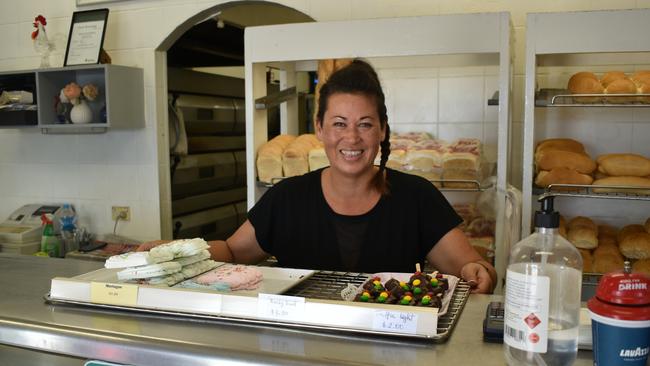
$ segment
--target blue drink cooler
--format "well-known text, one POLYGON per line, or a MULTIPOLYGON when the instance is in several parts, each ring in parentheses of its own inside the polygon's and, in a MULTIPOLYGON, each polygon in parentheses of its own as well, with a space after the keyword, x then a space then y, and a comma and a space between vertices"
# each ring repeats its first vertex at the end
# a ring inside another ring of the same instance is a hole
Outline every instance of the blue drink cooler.
POLYGON ((596 295, 587 302, 592 321, 593 350, 594 366, 645 366, 650 352, 650 277, 641 273, 630 273, 629 262, 625 262, 625 270, 607 274, 602 278, 596 291, 596 295))

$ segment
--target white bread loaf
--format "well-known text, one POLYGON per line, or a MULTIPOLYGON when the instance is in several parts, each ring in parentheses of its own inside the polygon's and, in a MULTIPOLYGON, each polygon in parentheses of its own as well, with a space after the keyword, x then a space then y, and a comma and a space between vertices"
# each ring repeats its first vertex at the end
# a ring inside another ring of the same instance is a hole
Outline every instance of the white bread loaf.
POLYGON ((426 139, 428 140, 422 140, 409 147, 405 157, 405 163, 413 169, 424 171, 430 171, 436 168, 441 168, 445 154, 448 150, 448 144, 442 140, 426 139))
POLYGON ((568 138, 554 138, 542 140, 538 143, 535 150, 536 153, 545 150, 554 150, 569 151, 586 154, 585 149, 583 144, 576 140, 568 138))
POLYGON ((597 158, 598 170, 602 173, 609 176, 633 176, 644 177, 650 174, 650 159, 637 154, 623 153, 618 154, 610 154, 602 155, 597 158))
POLYGON ((570 151, 550 150, 543 150, 538 153, 535 158, 538 169, 550 171, 555 168, 562 168, 562 167, 571 169, 583 174, 591 174, 596 168, 596 163, 587 155, 570 151))
POLYGON ((589 228, 585 227, 576 227, 568 230, 568 239, 572 244, 578 248, 585 249, 595 249, 598 245, 597 233, 593 230, 589 228))
POLYGON ((638 232, 632 233, 624 237, 624 238, 619 244, 620 250, 624 256, 628 258, 639 259, 646 259, 650 258, 650 234, 644 231, 645 232, 638 232))
POLYGON ((258 150, 256 165, 257 166, 258 178, 261 182, 271 183, 273 178, 279 178, 283 177, 282 155, 284 150, 296 137, 291 135, 279 135, 262 145, 258 150))
POLYGON ((535 185, 544 188, 552 184, 568 184, 589 185, 593 182, 593 178, 588 175, 579 173, 576 171, 568 168, 560 167, 559 168, 555 168, 549 171, 541 170, 537 175, 535 181, 535 185))
POLYGON ((595 186, 599 185, 610 186, 637 187, 643 187, 636 189, 601 188, 593 188, 594 193, 630 193, 644 195, 650 195, 650 179, 643 177, 635 177, 629 176, 611 177, 612 176, 595 180, 592 184, 595 186))
POLYGON ((309 151, 315 148, 321 147, 321 144, 314 134, 304 134, 299 136, 287 146, 284 150, 282 157, 283 170, 285 177, 291 177, 306 174, 309 170, 309 151))
POLYGON ((321 147, 319 148, 310 149, 308 157, 309 165, 309 171, 313 171, 329 166, 330 164, 329 160, 325 152, 324 148, 321 147))

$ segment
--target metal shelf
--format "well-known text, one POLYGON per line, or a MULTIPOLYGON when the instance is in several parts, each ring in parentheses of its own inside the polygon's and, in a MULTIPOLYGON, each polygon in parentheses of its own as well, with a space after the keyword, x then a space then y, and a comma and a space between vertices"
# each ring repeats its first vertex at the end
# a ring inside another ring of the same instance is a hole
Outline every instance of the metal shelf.
POLYGON ((621 103, 608 103, 604 102, 596 103, 577 103, 574 98, 587 97, 595 97, 600 98, 604 101, 606 99, 631 98, 646 97, 650 102, 650 94, 577 94, 573 94, 565 89, 542 89, 536 94, 535 105, 537 107, 614 107, 618 108, 621 107, 625 108, 634 107, 650 107, 650 103, 644 103, 637 101, 621 103))
POLYGON ((587 185, 565 184, 552 184, 544 188, 533 187, 533 193, 539 196, 536 200, 540 201, 548 197, 573 197, 584 198, 607 199, 627 200, 650 201, 650 187, 625 186, 605 185, 587 185), (623 192, 605 193, 594 192, 594 189, 615 189, 620 190, 623 192), (631 192, 624 192, 633 190, 646 190, 648 194, 642 194, 631 192))
MULTIPOLYGON (((446 179, 434 180, 430 179, 429 181, 435 185, 440 191, 447 192, 480 192, 484 191, 492 186, 492 184, 487 185, 483 185, 477 180, 446 179), (444 183, 461 183, 471 185, 471 187, 465 188, 458 188, 444 187, 444 183)), ((283 177, 273 177, 271 183, 256 181, 257 186, 260 187, 270 188, 285 178, 283 177)))

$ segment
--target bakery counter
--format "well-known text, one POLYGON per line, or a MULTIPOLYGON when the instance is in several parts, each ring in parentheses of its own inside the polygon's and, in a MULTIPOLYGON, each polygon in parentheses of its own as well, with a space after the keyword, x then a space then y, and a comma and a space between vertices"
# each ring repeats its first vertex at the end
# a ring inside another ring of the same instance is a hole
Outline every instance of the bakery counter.
MULTIPOLYGON (((71 358, 96 359, 134 365, 234 365, 239 364, 278 365, 360 365, 383 364, 418 365, 425 364, 504 365, 502 345, 482 342, 482 322, 487 304, 499 296, 471 295, 449 340, 443 344, 366 336, 344 336, 334 333, 287 330, 275 327, 236 324, 215 320, 202 320, 163 315, 64 305, 52 305, 44 302, 43 297, 49 290, 51 278, 58 276, 70 277, 100 268, 102 264, 98 262, 0 254, 0 288, 4 289, 0 302, 0 343, 17 350, 31 349, 39 355, 56 354, 71 358)), ((591 351, 580 351, 576 365, 591 365, 591 351)))

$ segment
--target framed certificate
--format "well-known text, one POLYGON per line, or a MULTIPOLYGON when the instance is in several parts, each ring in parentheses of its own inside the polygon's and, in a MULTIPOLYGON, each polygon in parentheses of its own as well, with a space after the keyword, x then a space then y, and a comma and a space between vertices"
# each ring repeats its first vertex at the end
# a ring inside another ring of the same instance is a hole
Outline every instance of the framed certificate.
POLYGON ((72 18, 70 30, 68 38, 64 62, 64 66, 90 64, 95 64, 99 63, 99 58, 103 44, 109 9, 104 8, 93 10, 74 12, 72 18))

